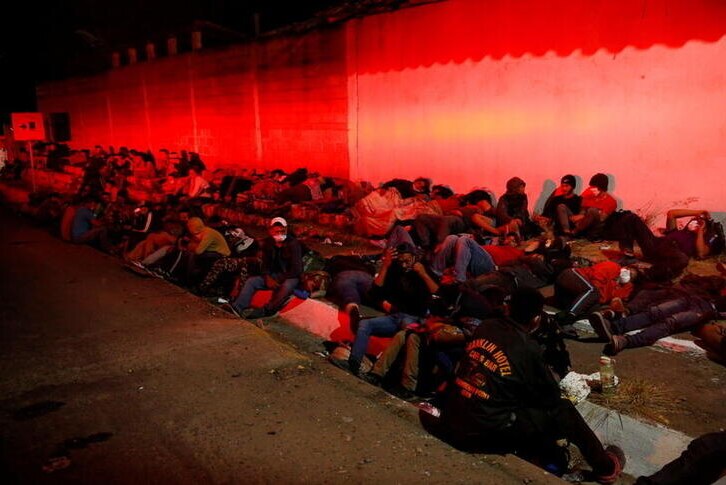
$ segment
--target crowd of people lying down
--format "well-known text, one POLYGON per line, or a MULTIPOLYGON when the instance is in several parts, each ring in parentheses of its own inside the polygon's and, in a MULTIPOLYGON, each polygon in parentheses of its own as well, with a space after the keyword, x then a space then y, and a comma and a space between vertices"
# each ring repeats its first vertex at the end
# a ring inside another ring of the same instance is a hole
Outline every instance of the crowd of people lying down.
MULTIPOLYGON (((135 204, 128 199, 126 179, 134 173, 130 150, 107 154, 98 146, 87 162, 78 194, 61 205, 55 196, 35 200, 36 213, 47 220, 59 219, 62 238, 77 244, 91 244, 121 257, 132 270, 169 279, 201 295, 225 296, 227 310, 246 319, 275 316, 291 298, 324 295, 350 317, 351 343, 330 361, 354 375, 408 400, 429 399, 438 412, 421 414, 426 429, 459 448, 513 453, 562 474, 568 466, 562 438, 577 446, 600 483, 614 483, 626 460, 617 446, 604 447, 568 399, 562 399, 557 382, 572 369, 565 339, 579 337, 574 322, 587 318, 605 345, 602 353, 612 356, 633 348, 651 345, 664 336, 694 330, 714 362, 726 363, 726 329, 718 321, 726 310, 726 270, 713 259, 722 276, 683 275, 690 259, 717 257, 724 249, 723 229, 707 211, 675 208, 667 212, 664 233, 656 234, 636 213, 617 209, 606 174, 596 173, 578 195, 576 176, 564 175, 538 215, 531 212, 524 180, 513 176, 496 202, 488 190, 476 189, 462 195, 422 177, 413 180, 395 179, 376 187, 323 176, 301 169, 294 172, 244 170, 211 182, 198 155, 170 164, 168 151, 161 151, 154 161, 135 162, 165 195, 156 202, 135 204), (292 221, 308 213, 342 215, 342 227, 370 240, 383 251, 369 256, 344 255, 322 258, 307 248, 304 238, 297 238, 292 221), (571 253, 571 240, 614 241, 620 246, 613 259, 595 263, 571 253), (264 228, 265 238, 251 238, 252 228, 227 220, 230 208, 249 216, 244 220, 264 228), (372 336, 391 339, 377 358, 368 354, 372 336), (266 288, 273 295, 263 306, 252 308, 254 294, 266 288), (555 293, 547 302, 540 289, 553 284, 555 293), (544 311, 547 304, 557 312, 544 311)), ((673 483, 672 476, 718 477, 724 470, 724 432, 704 437, 664 474, 641 478, 641 483, 673 483)))

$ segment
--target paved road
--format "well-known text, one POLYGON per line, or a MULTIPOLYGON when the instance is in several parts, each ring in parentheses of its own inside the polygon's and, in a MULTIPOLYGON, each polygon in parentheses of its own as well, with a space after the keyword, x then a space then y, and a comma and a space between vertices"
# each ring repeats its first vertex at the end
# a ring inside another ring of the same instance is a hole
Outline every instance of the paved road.
POLYGON ((17 482, 157 482, 164 483, 233 482, 322 483, 360 482, 407 483, 415 482, 548 483, 556 479, 512 457, 488 457, 463 454, 426 435, 414 419, 411 407, 311 356, 302 354, 253 326, 230 317, 197 298, 161 280, 139 278, 123 270, 116 260, 89 249, 66 244, 6 212, 0 212, 0 421, 2 441, 1 474, 17 482))

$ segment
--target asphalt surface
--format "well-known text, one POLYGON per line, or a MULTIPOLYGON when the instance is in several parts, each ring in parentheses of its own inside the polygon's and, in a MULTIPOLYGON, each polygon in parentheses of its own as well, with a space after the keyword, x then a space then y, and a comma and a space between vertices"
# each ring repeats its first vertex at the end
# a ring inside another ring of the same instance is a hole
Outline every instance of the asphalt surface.
POLYGON ((1 474, 8 482, 141 483, 413 483, 555 483, 555 478, 516 458, 464 454, 427 435, 416 421, 414 408, 337 369, 312 354, 299 351, 253 325, 234 318, 178 288, 161 280, 140 278, 124 270, 117 260, 90 249, 61 242, 42 229, 5 211, 0 211, 0 424, 2 443, 1 474))

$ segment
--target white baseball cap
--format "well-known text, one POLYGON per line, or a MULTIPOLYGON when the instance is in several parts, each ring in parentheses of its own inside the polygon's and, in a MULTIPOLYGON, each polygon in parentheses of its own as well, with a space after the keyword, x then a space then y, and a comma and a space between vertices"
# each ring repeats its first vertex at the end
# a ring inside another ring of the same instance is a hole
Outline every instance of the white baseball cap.
POLYGON ((288 225, 287 221, 284 218, 280 217, 275 217, 270 221, 269 226, 271 227, 277 224, 284 226, 282 227, 287 227, 288 225))

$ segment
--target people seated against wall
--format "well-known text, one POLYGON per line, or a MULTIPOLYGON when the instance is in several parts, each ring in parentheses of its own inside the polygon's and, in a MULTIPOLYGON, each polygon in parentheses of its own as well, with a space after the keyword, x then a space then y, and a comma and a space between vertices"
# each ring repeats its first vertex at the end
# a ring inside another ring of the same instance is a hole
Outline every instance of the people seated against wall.
POLYGON ((420 413, 422 423, 426 429, 462 450, 492 453, 513 453, 540 466, 556 465, 561 469, 567 469, 567 455, 557 444, 557 440, 566 439, 577 446, 585 460, 592 468, 597 481, 601 483, 615 483, 626 463, 622 450, 612 445, 605 448, 570 401, 560 397, 560 388, 543 359, 540 346, 530 335, 538 329, 542 318, 544 297, 534 289, 517 290, 511 297, 506 316, 486 319, 477 327, 458 366, 455 377, 449 383, 440 400, 441 416, 437 418, 424 412, 420 413))
POLYGON ((100 203, 97 198, 87 197, 81 202, 80 206, 76 209, 72 225, 71 234, 71 241, 78 244, 88 244, 95 245, 105 252, 111 252, 112 246, 109 240, 108 229, 96 217, 96 211, 99 207, 100 203))
POLYGON ((608 193, 609 181, 608 176, 602 173, 597 173, 591 177, 588 188, 584 190, 582 194, 581 210, 579 214, 570 214, 569 208, 562 209, 567 215, 569 219, 575 226, 574 230, 563 230, 563 234, 568 236, 583 237, 594 240, 601 239, 606 219, 617 210, 617 201, 608 193))
POLYGON ((210 188, 209 182, 202 176, 202 172, 197 166, 189 171, 188 179, 182 188, 182 194, 187 197, 192 198, 202 197, 210 188))
POLYGON ((463 200, 465 205, 458 210, 463 219, 465 227, 465 232, 480 233, 483 237, 490 236, 498 236, 509 232, 506 225, 498 225, 495 218, 496 213, 492 204, 492 197, 486 190, 478 189, 466 195, 463 200))
POLYGON ((302 246, 289 229, 287 221, 280 217, 275 217, 270 222, 268 229, 268 237, 262 242, 262 257, 261 274, 248 278, 238 296, 231 306, 235 312, 248 318, 262 318, 274 315, 282 308, 298 285, 303 271, 302 254, 302 246), (264 306, 247 312, 251 305, 253 297, 257 290, 268 289, 273 291, 271 299, 264 306))
POLYGON ((145 266, 149 266, 155 262, 154 260, 146 261, 146 258, 163 248, 173 248, 183 231, 183 228, 179 222, 168 221, 163 223, 162 229, 148 234, 144 240, 133 246, 133 249, 124 255, 124 259, 133 263, 139 263, 145 266))
POLYGON ((582 200, 581 196, 576 194, 576 179, 574 175, 567 174, 561 178, 561 183, 552 193, 548 198, 544 206, 541 217, 544 224, 548 224, 552 223, 554 227, 554 233, 557 235, 570 234, 574 228, 574 224, 571 219, 573 215, 580 213, 582 200))
POLYGON ((528 239, 539 235, 543 232, 541 228, 531 220, 528 205, 528 199, 525 192, 526 184, 520 177, 513 177, 507 181, 505 194, 500 197, 497 204, 496 213, 496 217, 498 225, 505 225, 507 228, 506 232, 514 232, 519 234, 524 239, 528 239))

